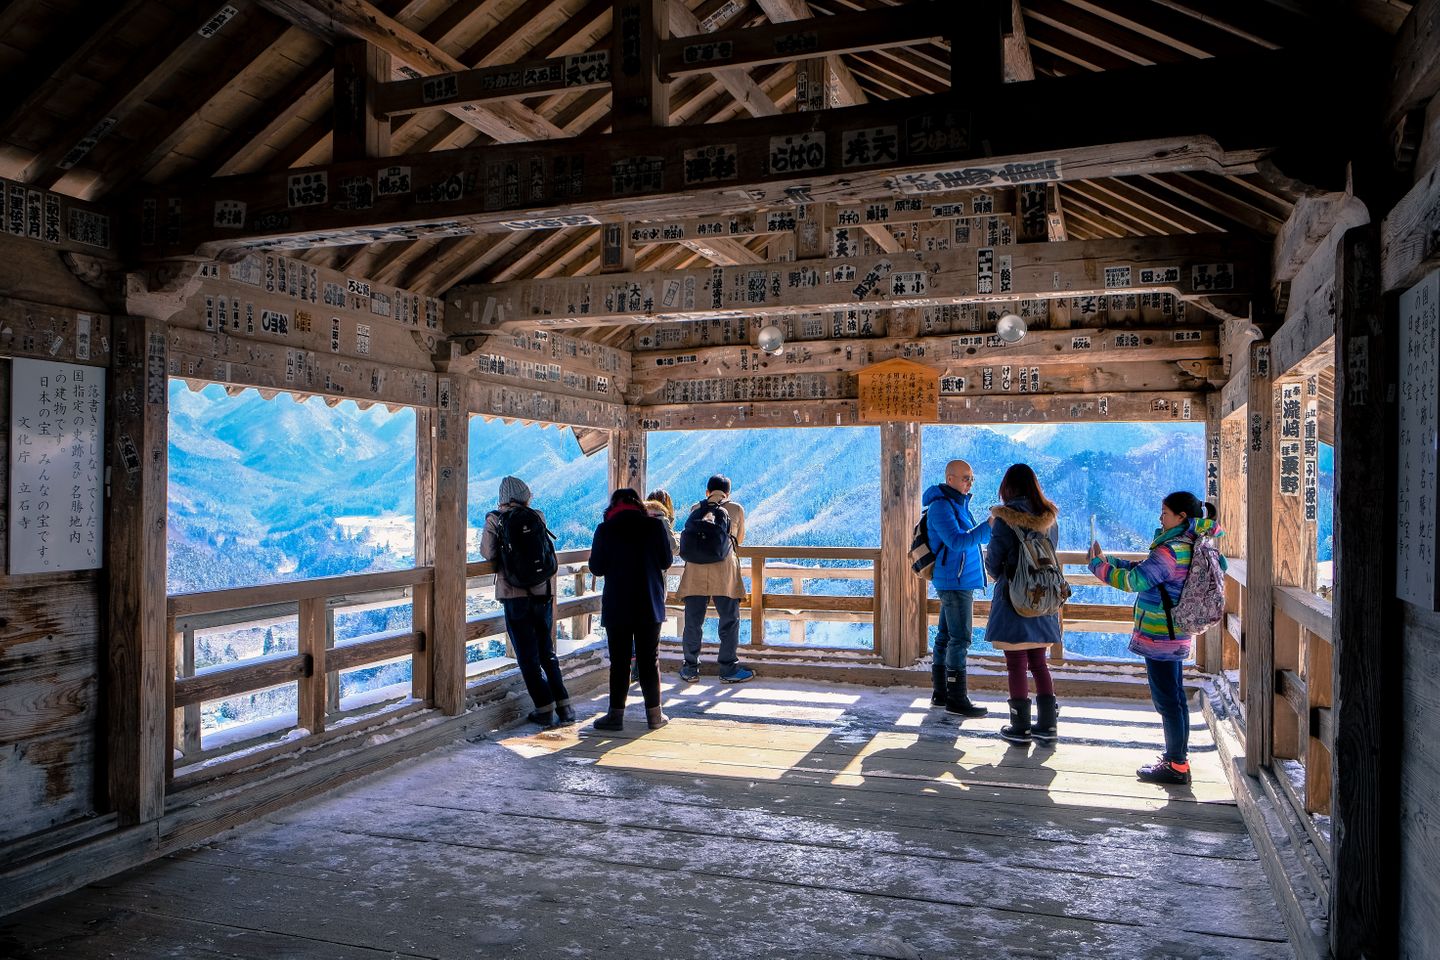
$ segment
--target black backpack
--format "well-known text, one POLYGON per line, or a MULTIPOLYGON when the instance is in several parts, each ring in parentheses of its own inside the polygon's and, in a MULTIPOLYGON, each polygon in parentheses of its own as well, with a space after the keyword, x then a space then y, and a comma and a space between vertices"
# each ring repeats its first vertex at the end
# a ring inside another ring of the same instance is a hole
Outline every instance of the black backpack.
POLYGON ((527 507, 517 505, 499 514, 498 532, 499 548, 497 560, 506 582, 517 588, 529 589, 544 583, 554 576, 559 567, 553 542, 555 538, 537 512, 527 507))
POLYGON ((705 564, 720 562, 730 554, 732 543, 729 514, 720 504, 707 500, 692 511, 685 523, 680 536, 680 557, 687 562, 705 564))

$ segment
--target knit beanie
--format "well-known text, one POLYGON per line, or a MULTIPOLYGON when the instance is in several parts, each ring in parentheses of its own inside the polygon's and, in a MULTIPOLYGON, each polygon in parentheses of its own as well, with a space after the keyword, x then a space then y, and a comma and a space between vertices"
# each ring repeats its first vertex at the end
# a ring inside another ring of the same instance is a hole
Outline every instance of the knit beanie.
POLYGON ((523 481, 513 476, 507 476, 502 479, 499 489, 499 504, 503 505, 512 501, 527 505, 531 498, 531 491, 523 481))

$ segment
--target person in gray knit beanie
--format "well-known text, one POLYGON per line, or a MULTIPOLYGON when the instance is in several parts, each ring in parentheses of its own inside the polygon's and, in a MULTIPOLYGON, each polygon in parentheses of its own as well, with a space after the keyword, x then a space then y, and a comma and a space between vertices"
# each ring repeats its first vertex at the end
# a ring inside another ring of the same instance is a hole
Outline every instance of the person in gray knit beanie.
POLYGON ((529 488, 522 480, 513 476, 505 476, 500 483, 498 503, 502 505, 513 502, 528 505, 531 499, 531 492, 529 488))
MULTIPOLYGON (((531 721, 547 728, 555 723, 574 723, 575 711, 563 679, 554 643, 553 615, 550 579, 530 586, 518 586, 509 582, 502 566, 497 564, 494 595, 503 607, 506 627, 523 680, 535 707, 527 717, 531 721)), ((550 537, 542 513, 530 507, 531 491, 523 480, 507 475, 500 481, 497 508, 486 515, 480 546, 481 555, 488 560, 498 561, 506 537, 514 536, 515 517, 522 528, 537 531, 540 537, 550 537)))

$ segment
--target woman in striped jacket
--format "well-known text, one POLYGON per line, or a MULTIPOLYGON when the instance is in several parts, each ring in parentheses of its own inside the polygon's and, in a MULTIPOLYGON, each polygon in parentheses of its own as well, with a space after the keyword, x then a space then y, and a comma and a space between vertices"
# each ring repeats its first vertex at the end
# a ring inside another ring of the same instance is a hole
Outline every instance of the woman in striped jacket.
POLYGON ((1156 762, 1138 769, 1137 776, 1148 783, 1189 784, 1191 771, 1188 763, 1189 707, 1183 688, 1183 665, 1191 650, 1192 635, 1175 633, 1160 592, 1165 591, 1172 606, 1177 603, 1189 571, 1193 545, 1198 537, 1217 535, 1215 520, 1207 519, 1204 507, 1192 493, 1180 491, 1163 498, 1160 514, 1160 526, 1144 561, 1134 562, 1105 556, 1098 543, 1092 543, 1089 554, 1089 569, 1106 585, 1137 594, 1129 650, 1144 657, 1153 702, 1162 719, 1166 750, 1156 762))

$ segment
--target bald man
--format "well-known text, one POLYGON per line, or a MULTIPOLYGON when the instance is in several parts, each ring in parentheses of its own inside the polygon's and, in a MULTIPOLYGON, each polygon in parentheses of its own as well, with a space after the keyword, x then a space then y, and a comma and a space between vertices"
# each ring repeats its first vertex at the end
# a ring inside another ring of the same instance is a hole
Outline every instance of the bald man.
POLYGON ((987 709, 969 700, 966 659, 973 635, 973 594, 989 585, 980 548, 990 540, 989 518, 977 525, 969 508, 975 477, 969 462, 954 459, 947 464, 944 482, 928 488, 923 495, 930 546, 936 557, 933 580, 942 607, 932 660, 932 706, 944 706, 947 713, 965 717, 985 716, 987 709))

